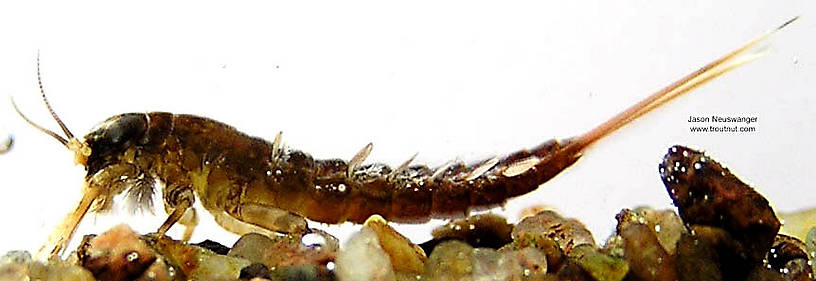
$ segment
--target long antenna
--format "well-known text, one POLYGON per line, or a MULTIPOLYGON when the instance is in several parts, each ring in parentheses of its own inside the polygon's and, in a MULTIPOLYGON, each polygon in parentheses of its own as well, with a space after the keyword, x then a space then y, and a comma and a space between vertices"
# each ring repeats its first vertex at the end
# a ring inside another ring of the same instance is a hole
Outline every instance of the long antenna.
POLYGON ((40 55, 38 50, 37 57, 37 72, 38 82, 42 98, 52 116, 59 125, 69 140, 74 138, 74 136, 57 115, 50 105, 45 95, 41 78, 40 63, 40 55))
POLYGON ((68 147, 68 142, 67 140, 56 133, 50 130, 46 129, 39 125, 35 123, 25 116, 18 108, 12 97, 10 96, 9 98, 12 105, 15 111, 29 124, 42 132, 47 134, 51 136, 56 139, 65 146, 68 147))
POLYGON ((21 112, 11 97, 10 98, 11 103, 16 112, 28 123, 42 132, 54 138, 65 146, 74 153, 75 162, 79 164, 86 165, 87 163, 87 158, 91 153, 90 147, 86 143, 76 139, 64 123, 60 119, 51 106, 44 92, 44 89, 41 77, 40 64, 40 56, 38 51, 36 60, 38 84, 42 98, 47 108, 54 119, 59 125, 65 134, 67 139, 59 135, 55 132, 47 129, 33 122, 21 112))

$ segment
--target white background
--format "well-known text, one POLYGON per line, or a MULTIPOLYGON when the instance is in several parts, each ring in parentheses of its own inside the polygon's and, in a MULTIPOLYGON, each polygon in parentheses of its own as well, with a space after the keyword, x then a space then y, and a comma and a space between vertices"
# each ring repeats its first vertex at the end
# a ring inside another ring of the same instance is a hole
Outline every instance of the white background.
MULTIPOLYGON (((673 207, 657 174, 658 163, 670 145, 683 144, 707 151, 760 191, 782 212, 816 206, 812 183, 816 118, 812 79, 816 74, 816 5, 811 1, 686 1, 660 4, 653 1, 515 2, 372 1, 279 2, 256 3, 212 5, 197 2, 123 5, 106 3, 29 3, 25 6, 0 5, 0 94, 13 96, 23 111, 45 127, 57 129, 37 95, 35 60, 37 50, 41 52, 43 80, 52 105, 75 134, 82 136, 94 125, 112 115, 125 112, 165 111, 203 115, 236 126, 239 130, 269 139, 282 129, 286 143, 320 158, 349 158, 368 142, 375 143, 370 160, 397 165, 418 151, 417 162, 439 165, 450 159, 476 160, 532 146, 554 137, 563 138, 582 133, 649 94, 745 42, 797 15, 803 18, 776 36, 769 54, 648 115, 591 147, 581 161, 536 191, 511 201, 500 211, 514 221, 522 208, 544 204, 585 222, 600 241, 613 231, 614 216, 621 208, 648 205, 659 208, 673 207), (689 115, 756 115, 757 133, 689 133, 689 115)), ((0 156, 0 212, 3 226, 0 251, 15 249, 36 250, 55 225, 76 204, 85 170, 73 164, 72 155, 55 141, 27 126, 12 110, 7 101, 0 101, 0 124, 16 137, 13 151, 0 156)), ((118 223, 129 223, 142 232, 156 231, 165 214, 131 216, 123 209, 107 216, 87 216, 78 235, 102 231, 118 223)), ((231 245, 237 237, 222 230, 206 216, 193 241, 209 238, 231 245)), ((434 223, 397 227, 418 243, 428 238, 434 223)), ((360 226, 348 224, 328 229, 342 238, 360 226)))

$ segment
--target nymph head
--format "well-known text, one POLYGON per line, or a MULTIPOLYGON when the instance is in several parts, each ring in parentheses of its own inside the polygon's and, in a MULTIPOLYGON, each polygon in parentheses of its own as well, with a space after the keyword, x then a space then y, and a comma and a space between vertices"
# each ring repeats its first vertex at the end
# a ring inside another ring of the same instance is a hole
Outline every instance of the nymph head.
POLYGON ((143 145, 147 139, 146 134, 148 125, 147 115, 142 113, 127 113, 112 117, 100 123, 85 136, 84 141, 92 152, 88 157, 86 164, 89 176, 107 166, 120 162, 122 157, 126 157, 125 152, 134 146, 143 145))
POLYGON ((64 132, 66 137, 62 136, 35 123, 22 114, 12 100, 13 107, 24 120, 39 130, 51 136, 61 143, 74 153, 75 162, 86 167, 89 176, 94 174, 106 166, 120 162, 119 158, 124 156, 124 152, 135 146, 144 144, 146 140, 147 124, 147 115, 140 113, 130 113, 114 116, 100 123, 85 136, 83 140, 77 139, 52 110, 47 100, 43 94, 43 99, 52 115, 64 132))

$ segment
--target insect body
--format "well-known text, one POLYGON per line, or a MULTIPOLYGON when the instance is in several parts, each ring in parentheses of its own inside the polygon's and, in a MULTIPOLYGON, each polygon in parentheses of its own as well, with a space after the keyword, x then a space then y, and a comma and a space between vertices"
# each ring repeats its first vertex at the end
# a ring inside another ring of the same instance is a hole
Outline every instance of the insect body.
POLYGON ((473 164, 451 163, 435 168, 411 164, 411 160, 393 168, 383 164, 363 164, 371 149, 370 143, 348 162, 340 159, 316 160, 304 152, 283 147, 279 136, 272 142, 248 136, 225 124, 203 117, 157 112, 124 114, 112 117, 100 124, 81 140, 74 137, 51 109, 40 84, 43 99, 67 138, 36 125, 20 113, 27 122, 60 141, 75 154, 76 162, 85 166, 87 171, 83 197, 77 207, 54 232, 39 254, 57 257, 69 240, 87 210, 100 211, 110 209, 113 196, 124 193, 139 206, 150 206, 155 182, 163 182, 163 202, 169 216, 157 231, 162 236, 176 221, 188 227, 184 237, 188 239, 197 220, 192 204, 197 197, 222 227, 239 234, 263 229, 279 232, 303 232, 308 230, 305 218, 320 222, 333 223, 348 221, 359 223, 376 213, 393 222, 422 222, 434 217, 448 217, 465 214, 473 207, 500 205, 509 198, 530 192, 577 161, 586 147, 652 109, 758 56, 757 45, 769 32, 657 92, 583 135, 562 140, 550 140, 532 149, 518 151, 502 158, 494 158, 473 164))

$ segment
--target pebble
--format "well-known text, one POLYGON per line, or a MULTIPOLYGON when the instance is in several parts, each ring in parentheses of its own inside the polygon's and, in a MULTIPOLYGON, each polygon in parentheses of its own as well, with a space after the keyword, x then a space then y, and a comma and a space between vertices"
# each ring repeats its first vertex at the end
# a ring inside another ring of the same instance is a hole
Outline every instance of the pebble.
POLYGON ((344 250, 339 253, 336 260, 336 272, 338 280, 344 281, 361 280, 381 281, 386 280, 396 280, 395 274, 392 268, 392 264, 388 255, 381 246, 376 234, 371 228, 364 226, 361 230, 353 235, 344 246, 344 250))
POLYGON ((180 274, 189 280, 233 280, 238 278, 242 269, 253 263, 248 260, 230 256, 220 255, 207 249, 170 239, 166 237, 160 238, 152 237, 149 241, 153 247, 163 256, 174 262, 172 269, 169 275, 175 278, 176 275, 180 274))
POLYGON ((548 267, 546 254, 539 249, 532 247, 528 247, 517 250, 512 250, 508 248, 503 248, 499 251, 504 253, 504 255, 513 255, 520 266, 522 275, 526 280, 538 280, 544 278, 547 273, 548 267))
POLYGON ((389 257, 392 265, 395 272, 409 276, 418 276, 424 272, 424 265, 427 260, 426 254, 422 248, 414 244, 407 238, 391 228, 383 218, 378 215, 374 215, 365 221, 364 226, 372 230, 375 234, 380 245, 384 251, 389 257))
POLYGON ((97 280, 90 271, 80 266, 62 261, 57 260, 53 261, 49 261, 48 265, 40 262, 34 262, 28 265, 28 274, 27 279, 17 279, 20 280, 33 280, 56 281, 90 281, 97 280))
POLYGON ((243 236, 235 243, 227 255, 233 257, 245 259, 255 263, 261 263, 272 269, 288 266, 296 266, 310 264, 315 264, 323 266, 327 263, 333 261, 339 247, 337 239, 319 230, 315 230, 311 233, 300 235, 293 234, 283 235, 279 235, 271 238, 265 235, 256 233, 250 233, 243 236), (303 240, 307 240, 305 244, 303 240))
MULTIPOLYGON (((677 272, 682 273, 678 275, 678 280, 683 281, 709 280, 714 281, 723 280, 722 272, 721 268, 722 264, 717 248, 723 245, 734 244, 729 236, 724 230, 716 228, 704 226, 694 227, 694 234, 688 233, 684 233, 678 243, 675 255, 677 272)), ((723 270, 730 270, 726 268, 723 270)))
POLYGON ((597 281, 621 281, 629 272, 629 266, 626 261, 608 256, 600 252, 595 248, 586 244, 575 247, 570 255, 576 262, 582 268, 597 281))
POLYGON ((449 240, 439 244, 431 254, 426 265, 426 277, 430 280, 443 281, 470 280, 474 270, 471 256, 473 252, 473 247, 461 241, 455 240, 449 240))
POLYGON ((617 230, 620 233, 623 228, 633 223, 646 224, 653 232, 667 253, 674 253, 676 249, 676 245, 682 235, 686 230, 682 220, 674 211, 668 210, 656 210, 646 207, 641 207, 633 210, 627 209, 622 210, 616 217, 618 221, 617 230))
POLYGON ((0 280, 26 280, 27 276, 27 267, 32 261, 31 254, 25 251, 11 251, 0 257, 0 280))
POLYGON ((515 255, 506 255, 490 248, 475 248, 471 256, 473 265, 472 280, 498 280, 516 280, 520 279, 523 273, 521 266, 515 255))
POLYGON ((553 211, 549 210, 545 210, 531 217, 524 218, 513 230, 512 233, 513 240, 525 233, 531 233, 548 237, 555 241, 564 252, 568 253, 576 246, 586 244, 594 247, 596 246, 594 238, 589 230, 581 223, 575 219, 565 218, 553 211))
MULTIPOLYGON (((158 259, 158 254, 129 227, 125 225, 119 225, 98 236, 90 236, 85 239, 78 255, 80 264, 92 273, 97 279, 117 281, 130 279, 134 276, 145 276, 147 269, 158 259)), ((166 267, 161 275, 169 275, 166 267)), ((159 267, 153 269, 159 272, 159 267)))
POLYGON ((432 232, 433 240, 423 244, 429 245, 425 249, 429 252, 437 244, 442 241, 453 239, 463 241, 474 247, 484 247, 498 249, 512 241, 511 233, 514 226, 507 223, 505 218, 495 214, 479 214, 469 217, 456 219, 445 225, 435 228, 432 232))
POLYGON ((629 265, 632 275, 641 280, 677 280, 674 259, 663 247, 659 242, 651 227, 645 224, 632 223, 625 226, 619 234, 623 239, 625 258, 629 265))
POLYGON ((665 187, 677 208, 684 223, 689 224, 711 226, 721 228, 728 232, 741 246, 733 249, 740 250, 739 256, 745 256, 753 263, 760 263, 773 243, 781 225, 769 203, 763 196, 735 176, 721 164, 698 151, 683 146, 674 146, 669 151, 659 169, 665 169, 672 166, 689 166, 700 163, 700 168, 683 171, 674 169, 662 177, 665 187))

